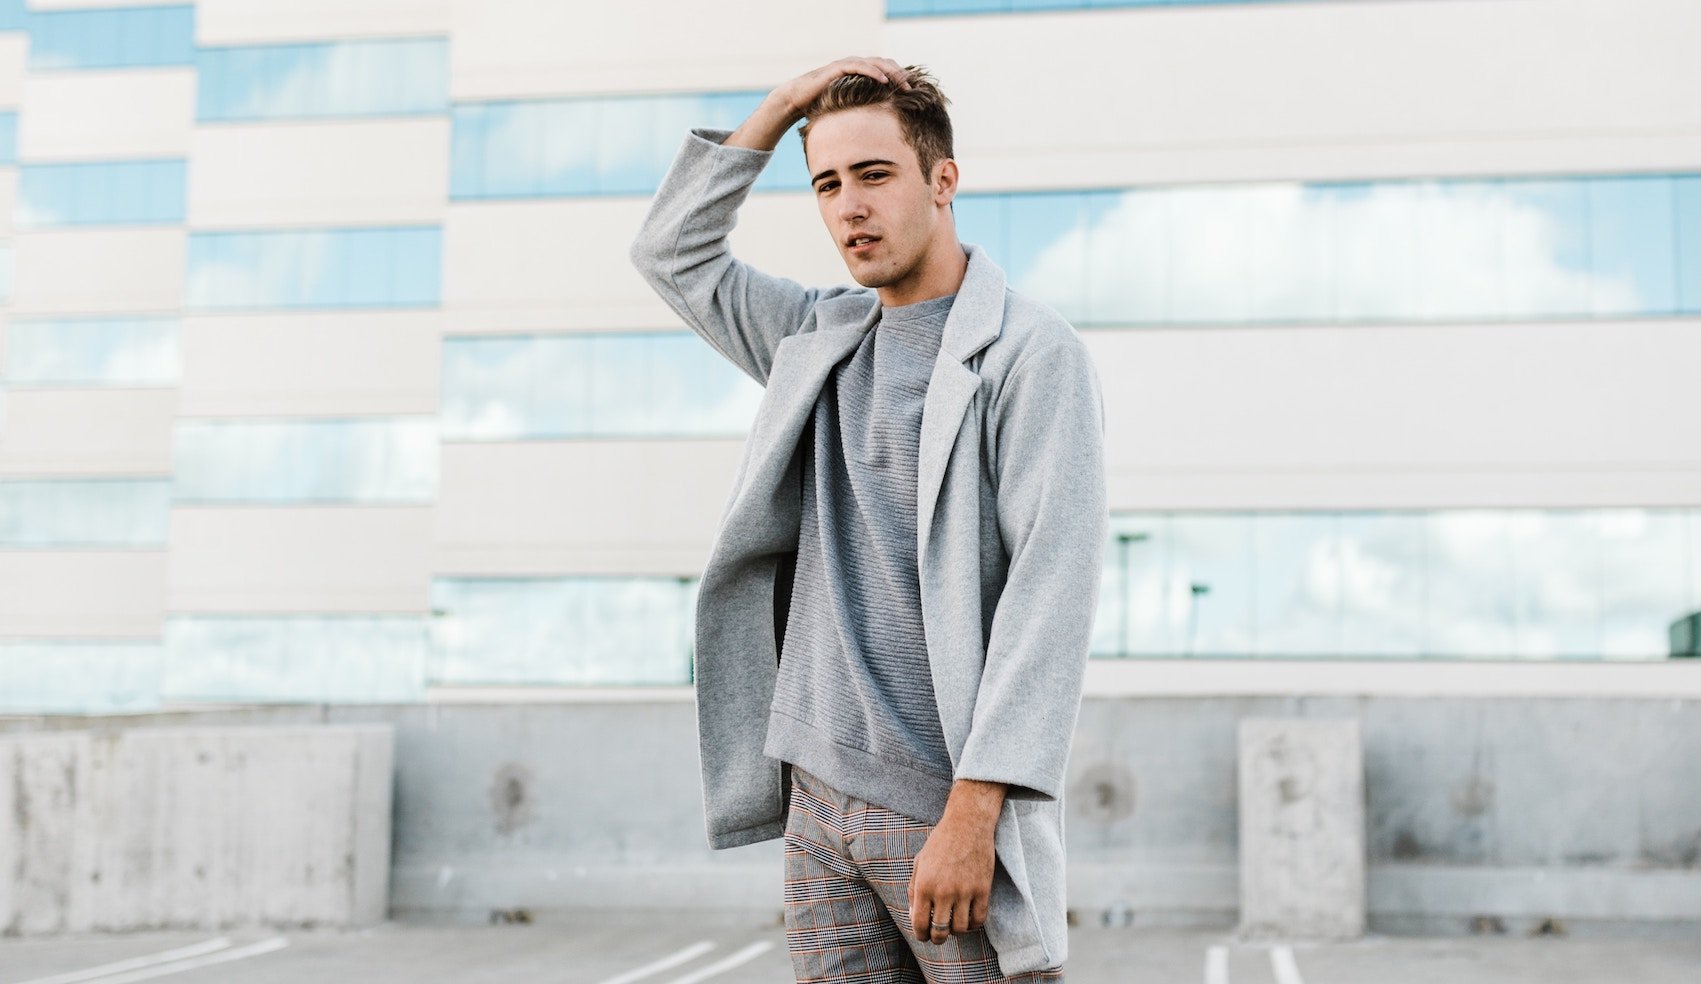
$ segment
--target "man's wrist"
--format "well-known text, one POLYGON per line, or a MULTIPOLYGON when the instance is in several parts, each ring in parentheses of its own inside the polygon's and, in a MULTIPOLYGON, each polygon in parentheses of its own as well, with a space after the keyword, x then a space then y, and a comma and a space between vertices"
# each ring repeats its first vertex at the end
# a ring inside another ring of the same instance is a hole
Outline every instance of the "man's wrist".
POLYGON ((773 90, 747 119, 725 139, 724 144, 766 151, 774 151, 792 125, 802 118, 802 114, 793 108, 788 98, 779 90, 773 90))
POLYGON ((944 816, 941 822, 962 823, 990 831, 995 828, 1007 792, 1007 784, 1002 782, 968 779, 955 779, 948 799, 944 816))

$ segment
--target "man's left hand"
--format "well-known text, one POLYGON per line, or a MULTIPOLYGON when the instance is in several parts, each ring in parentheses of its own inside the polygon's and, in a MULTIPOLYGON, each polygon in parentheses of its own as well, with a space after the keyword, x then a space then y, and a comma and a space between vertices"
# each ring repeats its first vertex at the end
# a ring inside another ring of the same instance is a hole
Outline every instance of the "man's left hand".
POLYGON ((914 938, 941 944, 953 934, 964 934, 981 928, 986 921, 995 866, 994 834, 1006 784, 963 779, 955 783, 945 812, 916 856, 909 884, 909 908, 914 938))

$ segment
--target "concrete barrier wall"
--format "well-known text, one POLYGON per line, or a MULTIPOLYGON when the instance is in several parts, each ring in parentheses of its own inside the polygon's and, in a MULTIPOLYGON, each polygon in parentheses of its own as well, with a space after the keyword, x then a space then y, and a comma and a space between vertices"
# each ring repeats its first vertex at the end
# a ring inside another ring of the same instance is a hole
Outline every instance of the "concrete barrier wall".
POLYGON ((385 919, 388 907, 394 731, 390 725, 147 727, 148 719, 126 718, 97 730, 56 730, 0 735, 0 934, 28 936, 82 931, 282 925, 365 925, 385 919))
POLYGON ((1243 718, 1239 723, 1239 867, 1241 889, 1240 936, 1244 939, 1301 937, 1342 940, 1361 936, 1365 927, 1365 792, 1361 738, 1357 720, 1310 720, 1283 718, 1243 718))
MULTIPOLYGON (((1364 754, 1367 928, 1374 932, 1467 932, 1484 915, 1515 933, 1555 918, 1570 931, 1701 932, 1701 701, 1677 699, 1314 697, 1088 698, 1081 711, 1066 791, 1069 904, 1084 922, 1131 911, 1135 925, 1234 926, 1240 913, 1237 722, 1248 717, 1359 719, 1364 754)), ((778 840, 715 853, 705 846, 694 713, 688 698, 613 702, 262 707, 143 717, 161 724, 390 722, 397 730, 391 916, 485 920, 496 910, 626 906, 748 908, 780 913, 783 870, 778 840)), ((88 727, 86 718, 0 718, 0 731, 88 727)))

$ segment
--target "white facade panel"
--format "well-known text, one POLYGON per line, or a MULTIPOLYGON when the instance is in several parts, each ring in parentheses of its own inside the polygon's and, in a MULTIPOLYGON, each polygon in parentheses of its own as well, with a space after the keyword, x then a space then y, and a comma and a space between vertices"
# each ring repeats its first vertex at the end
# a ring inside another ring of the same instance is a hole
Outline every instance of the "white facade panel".
POLYGON ((14 232, 14 213, 17 203, 19 179, 16 167, 0 167, 0 236, 11 237, 14 232))
POLYGON ((28 109, 20 113, 18 127, 19 159, 24 163, 100 159, 187 157, 196 106, 194 69, 190 66, 165 67, 61 71, 27 74, 22 85, 22 102, 28 109))
POLYGON ((562 3, 555 0, 454 0, 453 99, 470 100, 542 94, 685 91, 768 88, 849 53, 880 50, 884 0, 800 4, 792 0, 732 0, 711 10, 681 5, 673 0, 631 0, 619 3, 562 3))
POLYGON ((449 32, 451 0, 196 0, 196 41, 202 45, 228 45, 306 40, 435 35, 449 32))
POLYGON ((902 18, 888 23, 881 47, 898 61, 928 63, 949 96, 966 189, 1157 182, 1446 174, 1509 170, 1546 172, 1701 162, 1701 60, 1695 57, 1701 6, 1687 0, 1647 0, 1629 9, 1617 0, 1474 0, 1190 6, 974 17, 902 18), (1027 70, 1038 51, 1053 68, 1040 74, 1027 70))
POLYGON ((122 638, 159 639, 162 628, 168 555, 164 550, 19 550, 0 550, 0 633, 10 638, 122 638))
POLYGON ((25 32, 0 32, 0 107, 14 109, 21 105, 23 97, 23 84, 28 58, 28 40, 25 32))
POLYGON ((174 613, 203 612, 424 612, 428 606, 431 530, 430 506, 179 506, 172 509, 169 608, 174 613))
POLYGON ((1104 383, 1111 508, 1381 508, 1385 507, 1683 505, 1701 501, 1701 415, 1693 412, 1694 366, 1701 363, 1701 326, 1692 320, 1626 322, 1114 331, 1085 332, 1104 383))
POLYGON ((0 476, 146 475, 167 477, 172 471, 172 426, 177 408, 177 391, 169 388, 41 388, 12 385, 7 388, 4 426, 0 428, 0 476))
POLYGON ((696 574, 707 561, 713 534, 735 475, 743 442, 737 440, 584 441, 445 444, 437 516, 437 574, 696 574))
MULTIPOLYGON (((634 270, 627 253, 648 208, 648 200, 627 197, 536 200, 452 205, 444 231, 444 302, 448 331, 457 333, 568 328, 672 327, 681 322, 634 270)), ((749 199, 730 241, 734 254, 770 273, 792 277, 810 284, 847 282, 844 267, 808 195, 760 194, 749 199)))
POLYGON ((772 194, 752 195, 740 210, 738 224, 729 240, 734 256, 764 271, 788 277, 810 286, 855 284, 811 194, 804 192, 796 194, 772 194))
POLYGON ((619 238, 622 231, 637 229, 648 203, 635 198, 568 200, 532 200, 460 204, 451 206, 443 229, 443 306, 448 314, 447 331, 502 330, 540 324, 597 326, 642 323, 660 304, 631 266, 619 238))
POLYGON ((109 313, 176 312, 183 303, 188 234, 182 227, 149 227, 145 228, 85 228, 24 233, 15 236, 15 265, 12 314, 109 313))
POLYGON ((180 411, 184 416, 287 416, 436 413, 441 356, 440 312, 439 311, 328 311, 307 313, 191 316, 182 320, 180 339, 183 370, 180 411))
POLYGON ((197 127, 193 137, 188 223, 197 229, 342 225, 440 223, 445 212, 449 186, 449 121, 441 117, 424 119, 355 120, 315 123, 228 124, 197 127))
POLYGON ((1701 673, 1681 661, 1637 663, 1536 660, 1508 661, 1387 660, 1381 661, 1274 659, 1150 659, 1090 660, 1085 673, 1085 692, 1095 697, 1165 698, 1190 696, 1285 695, 1300 697, 1375 695, 1432 698, 1526 697, 1602 699, 1636 697, 1661 697, 1675 700, 1701 698, 1701 673))

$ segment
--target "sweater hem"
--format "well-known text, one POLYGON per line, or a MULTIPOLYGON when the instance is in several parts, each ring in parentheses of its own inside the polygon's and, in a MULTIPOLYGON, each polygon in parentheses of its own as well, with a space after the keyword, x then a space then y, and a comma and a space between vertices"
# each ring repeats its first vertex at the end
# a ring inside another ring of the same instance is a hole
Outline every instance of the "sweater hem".
POLYGON ((918 768, 907 760, 886 756, 838 741, 812 724, 776 708, 771 711, 764 755, 797 765, 842 793, 891 810, 930 825, 939 824, 954 780, 918 768))

